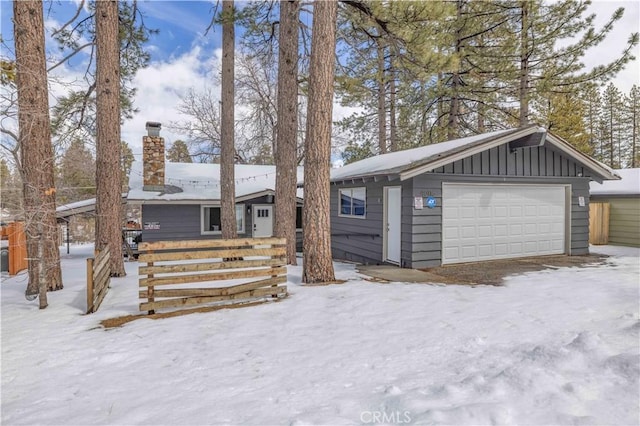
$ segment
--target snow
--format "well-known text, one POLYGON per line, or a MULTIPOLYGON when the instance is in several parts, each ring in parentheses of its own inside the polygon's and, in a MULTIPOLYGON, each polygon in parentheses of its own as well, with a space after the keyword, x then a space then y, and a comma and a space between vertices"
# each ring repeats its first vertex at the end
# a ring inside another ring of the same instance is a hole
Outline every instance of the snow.
MULTIPOLYGON (((219 200, 221 191, 220 180, 220 165, 205 163, 181 163, 165 162, 165 184, 181 189, 174 193, 165 193, 143 190, 143 162, 137 161, 132 164, 129 184, 130 188, 128 196, 129 201, 158 201, 162 200, 169 201, 212 201, 219 200)), ((235 165, 235 182, 236 198, 248 198, 275 192, 276 166, 242 165, 235 165)), ((297 179, 301 180, 303 176, 303 168, 299 167, 297 171, 297 179)), ((302 193, 300 189, 297 196, 302 197, 302 193)))
POLYGON ((553 269, 509 277, 503 287, 366 282, 350 264, 336 263, 336 276, 347 281, 340 285, 308 287, 301 285, 301 266, 289 267, 289 297, 278 303, 157 320, 138 320, 108 331, 99 326, 100 320, 137 312, 137 262, 125 262, 128 276, 112 280, 112 286, 97 314, 84 315, 85 259, 92 255, 93 246, 73 245, 70 255, 62 254, 65 290, 49 293, 49 308, 39 311, 36 302, 25 302, 26 276, 4 277, 1 284, 2 330, 2 424, 82 425, 183 424, 303 425, 314 424, 637 424, 639 419, 640 333, 639 291, 640 249, 608 246, 591 247, 610 256, 605 264, 553 269))
POLYGON ((342 167, 331 170, 331 181, 381 174, 387 174, 398 173, 405 169, 410 167, 413 162, 425 160, 453 150, 468 146, 513 132, 515 129, 506 129, 482 134, 424 146, 416 148, 379 155, 355 162, 342 167))
POLYGON ((616 174, 620 176, 620 180, 603 181, 602 184, 595 182, 590 182, 590 195, 640 195, 640 168, 634 168, 632 169, 618 169, 614 170, 616 174))

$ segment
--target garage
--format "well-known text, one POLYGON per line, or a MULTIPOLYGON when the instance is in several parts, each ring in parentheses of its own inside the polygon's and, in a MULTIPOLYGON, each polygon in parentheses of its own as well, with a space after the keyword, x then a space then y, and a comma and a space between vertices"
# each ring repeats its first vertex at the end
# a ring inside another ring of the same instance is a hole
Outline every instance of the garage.
POLYGON ((583 255, 589 253, 589 182, 616 181, 620 177, 604 165, 578 151, 569 143, 535 124, 514 129, 505 129, 379 155, 351 163, 331 171, 331 245, 334 258, 364 264, 387 263, 407 268, 424 269, 450 264, 551 255, 583 255), (363 214, 344 214, 344 195, 355 192, 361 196, 363 214), (388 199, 389 190, 394 192, 394 202, 388 199), (390 231, 395 238, 391 246, 390 231))
POLYGON ((566 185, 523 185, 442 183, 442 195, 443 215, 442 264, 449 264, 486 260, 557 254, 566 253, 566 225, 569 221, 566 206, 567 192, 571 189, 566 185))

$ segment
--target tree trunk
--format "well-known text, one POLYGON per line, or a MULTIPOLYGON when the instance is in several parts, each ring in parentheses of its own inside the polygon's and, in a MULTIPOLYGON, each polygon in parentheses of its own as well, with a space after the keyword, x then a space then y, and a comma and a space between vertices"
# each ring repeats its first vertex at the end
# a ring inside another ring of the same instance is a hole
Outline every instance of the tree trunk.
POLYGON ((330 204, 329 173, 331 157, 331 125, 333 106, 333 81, 335 70, 336 25, 338 6, 337 1, 321 1, 314 3, 311 48, 311 57, 309 71, 309 103, 307 111, 307 126, 305 138, 305 146, 303 230, 304 260, 302 275, 302 281, 306 283, 328 282, 335 280, 331 255, 330 204))
POLYGON ((477 131, 481 134, 486 132, 485 119, 485 114, 486 110, 485 105, 483 102, 478 102, 477 111, 477 131))
POLYGON ((221 218, 222 238, 229 239, 237 238, 237 228, 235 208, 235 183, 234 156, 235 152, 234 141, 234 53, 235 47, 234 10, 234 0, 224 0, 222 9, 223 31, 223 46, 221 90, 222 90, 221 103, 221 146, 220 165, 221 197, 221 218))
POLYGON ((97 127, 96 148, 96 227, 95 250, 100 251, 109 246, 111 253, 110 264, 111 276, 125 276, 122 249, 122 186, 120 157, 121 151, 120 122, 120 90, 119 29, 118 2, 113 0, 96 1, 96 91, 97 95, 96 118, 97 127))
POLYGON ((280 4, 279 53, 278 76, 277 111, 278 116, 277 121, 276 149, 274 153, 276 168, 275 226, 274 232, 277 237, 286 238, 287 242, 287 260, 289 264, 296 265, 296 207, 297 173, 298 85, 298 32, 299 0, 284 0, 280 4))
MULTIPOLYGON (((461 83, 459 66, 452 74, 451 87, 451 94, 450 107, 447 128, 447 136, 450 141, 458 137, 459 133, 460 98, 461 83)), ((455 48, 455 52, 459 60, 461 60, 462 43, 462 33, 461 26, 463 25, 462 20, 462 2, 459 0, 456 2, 457 16, 456 43, 455 48)))
POLYGON ((309 83, 309 95, 305 144, 305 169, 304 173, 305 195, 303 213, 303 240, 304 258, 302 279, 304 283, 330 282, 335 280, 331 250, 330 219, 330 186, 329 182, 333 93, 333 85, 335 69, 336 25, 337 17, 337 1, 319 1, 314 3, 309 83))
POLYGON ((398 151, 397 135, 396 112, 396 77, 395 70, 393 64, 393 58, 390 58, 390 69, 389 92, 390 99, 389 112, 390 141, 390 151, 398 151))
POLYGON ((528 125, 529 115, 529 60, 528 33, 529 27, 528 6, 529 8, 528 0, 526 0, 521 2, 521 31, 520 38, 521 42, 520 49, 520 74, 519 97, 520 104, 519 121, 520 126, 528 125))
POLYGON ((29 279, 26 292, 27 296, 41 295, 40 306, 46 308, 46 294, 45 289, 57 290, 63 287, 61 278, 59 253, 57 243, 57 228, 55 216, 54 162, 51 139, 46 68, 43 14, 43 3, 39 1, 17 1, 13 3, 17 75, 19 141, 22 163, 23 187, 27 244, 29 279), (45 282, 39 272, 41 264, 51 281, 45 282), (46 241, 42 241, 40 234, 44 234, 46 241))
POLYGON ((385 53, 383 42, 380 37, 376 40, 377 48, 377 72, 378 94, 378 105, 377 109, 378 123, 378 141, 379 153, 383 154, 387 152, 387 137, 386 114, 386 101, 385 78, 385 64, 384 51, 385 53))

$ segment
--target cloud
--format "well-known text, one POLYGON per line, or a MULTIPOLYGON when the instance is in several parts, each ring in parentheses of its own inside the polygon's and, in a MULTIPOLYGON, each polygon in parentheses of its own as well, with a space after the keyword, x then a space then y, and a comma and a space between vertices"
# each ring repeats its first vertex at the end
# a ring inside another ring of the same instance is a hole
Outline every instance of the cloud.
POLYGON ((122 128, 122 139, 128 142, 135 154, 142 154, 141 144, 142 138, 146 133, 145 126, 146 121, 155 121, 163 123, 163 129, 161 133, 165 138, 168 146, 174 141, 185 136, 173 133, 167 126, 172 121, 177 121, 185 118, 180 116, 176 109, 182 96, 192 88, 197 91, 210 88, 219 93, 219 87, 216 83, 215 74, 221 59, 221 49, 208 50, 196 45, 186 53, 160 62, 152 62, 149 67, 139 70, 132 84, 137 90, 134 106, 140 111, 132 119, 125 122, 122 128))

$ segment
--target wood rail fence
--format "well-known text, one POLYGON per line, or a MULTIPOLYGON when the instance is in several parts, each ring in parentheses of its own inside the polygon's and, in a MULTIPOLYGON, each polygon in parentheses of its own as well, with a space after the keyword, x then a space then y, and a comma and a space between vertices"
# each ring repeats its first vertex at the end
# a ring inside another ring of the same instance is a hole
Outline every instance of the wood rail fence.
POLYGON ((247 238, 245 239, 227 239, 182 241, 144 242, 139 244, 139 298, 147 301, 141 301, 139 310, 154 314, 157 309, 171 308, 177 309, 212 303, 226 304, 243 303, 258 299, 283 297, 287 295, 287 287, 282 284, 287 282, 286 257, 286 240, 281 238, 247 238))
POLYGON ((87 259, 87 314, 96 312, 103 300, 108 290, 110 282, 110 251, 108 246, 107 248, 96 253, 95 259, 91 258, 87 259))

